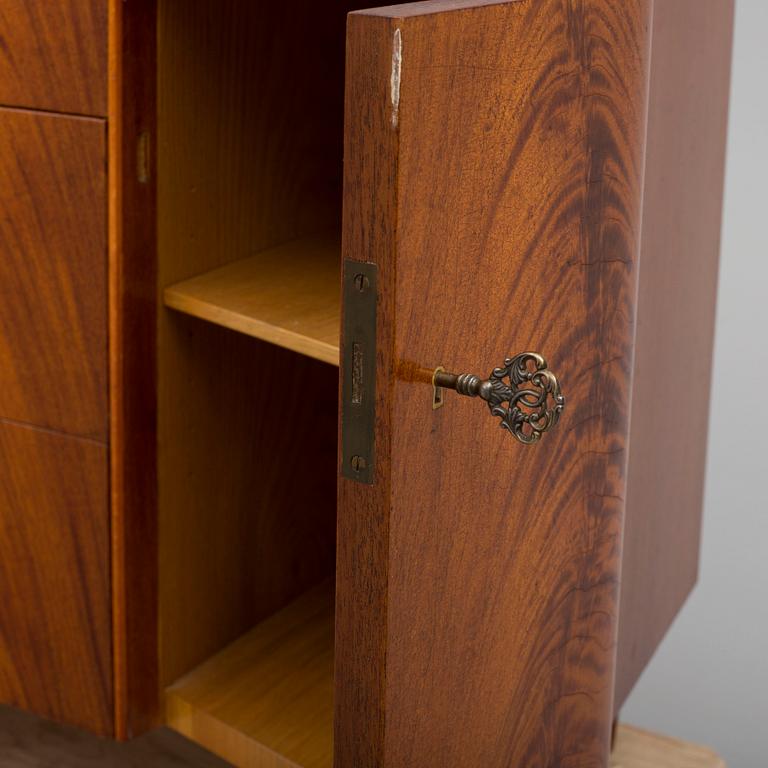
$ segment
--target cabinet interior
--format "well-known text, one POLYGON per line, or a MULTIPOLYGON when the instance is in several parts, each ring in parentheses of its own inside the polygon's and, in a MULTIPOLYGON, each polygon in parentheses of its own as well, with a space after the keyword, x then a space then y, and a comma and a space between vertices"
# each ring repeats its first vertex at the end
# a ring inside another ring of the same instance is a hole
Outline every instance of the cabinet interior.
POLYGON ((339 290, 345 17, 349 7, 342 3, 318 4, 303 0, 278 5, 241 0, 160 0, 158 7, 158 301, 162 306, 158 318, 159 670, 168 724, 237 765, 332 765, 333 670, 339 290))

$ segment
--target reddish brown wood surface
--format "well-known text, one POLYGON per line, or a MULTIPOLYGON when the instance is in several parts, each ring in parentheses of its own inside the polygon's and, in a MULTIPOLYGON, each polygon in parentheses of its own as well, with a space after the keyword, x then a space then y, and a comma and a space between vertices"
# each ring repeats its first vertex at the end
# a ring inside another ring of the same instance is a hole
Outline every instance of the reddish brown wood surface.
POLYGON ((344 256, 379 263, 376 484, 371 487, 340 479, 336 649, 336 766, 604 766, 608 760, 630 395, 645 130, 650 3, 597 0, 474 4, 438 1, 354 15, 349 20, 345 166, 344 256), (560 377, 568 400, 566 416, 537 446, 520 446, 501 430, 481 403, 450 396, 444 409, 432 412, 430 386, 395 378, 400 365, 486 373, 508 354, 528 349, 540 350, 560 377))
POLYGON ((23 107, 62 112, 98 116, 106 116, 107 98, 107 0, 4 0, 0 5, 0 105, 23 107))
POLYGON ((34 424, 62 432, 106 440, 107 427, 107 346, 105 125, 103 120, 42 114, 2 109, 0 118, 0 418, 34 424))
POLYGON ((108 736, 112 731, 112 692, 109 587, 109 528, 107 502, 107 448, 93 441, 59 435, 35 428, 0 424, 0 621, 0 701, 108 736))
MULTIPOLYGON (((394 368, 391 351, 395 270, 391 260, 383 257, 395 251, 397 199, 396 179, 398 136, 390 127, 391 119, 383 83, 391 73, 392 31, 388 20, 377 22, 354 14, 348 18, 346 50, 344 158, 344 199, 342 257, 378 263, 377 338, 378 343, 375 438, 375 483, 369 486, 339 478, 337 509, 337 554, 336 573, 334 703, 334 762, 335 768, 384 766, 385 708, 389 531, 391 412, 391 384, 394 368)), ((340 352, 340 376, 343 383, 345 360, 343 331, 340 352)))
POLYGON ((159 716, 157 642, 157 534, 156 425, 156 219, 155 154, 156 132, 155 0, 110 1, 109 177, 110 417, 110 487, 112 530, 112 587, 115 700, 115 733, 121 738, 135 735, 155 725, 159 716))
POLYGON ((696 581, 705 462, 720 229, 733 13, 732 0, 655 0, 635 369, 621 595, 615 707, 620 707, 696 581))

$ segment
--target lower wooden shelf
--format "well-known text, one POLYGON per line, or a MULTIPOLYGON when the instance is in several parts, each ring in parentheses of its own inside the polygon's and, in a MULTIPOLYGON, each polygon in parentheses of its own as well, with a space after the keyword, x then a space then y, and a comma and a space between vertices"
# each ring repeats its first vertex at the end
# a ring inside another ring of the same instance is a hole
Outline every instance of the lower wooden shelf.
MULTIPOLYGON (((331 768, 333 764, 333 586, 329 583, 316 587, 244 635, 166 690, 166 717, 168 725, 239 768, 331 768)), ((709 749, 620 724, 617 731, 609 768, 725 768, 725 764, 709 749)))
POLYGON ((620 725, 617 729, 613 753, 610 762, 610 768, 725 768, 725 763, 713 751, 708 748, 670 738, 625 725, 620 725))
POLYGON ((168 725, 215 754, 242 768, 331 768, 333 758, 333 585, 323 585, 310 591, 212 657, 166 690, 166 717, 168 725))

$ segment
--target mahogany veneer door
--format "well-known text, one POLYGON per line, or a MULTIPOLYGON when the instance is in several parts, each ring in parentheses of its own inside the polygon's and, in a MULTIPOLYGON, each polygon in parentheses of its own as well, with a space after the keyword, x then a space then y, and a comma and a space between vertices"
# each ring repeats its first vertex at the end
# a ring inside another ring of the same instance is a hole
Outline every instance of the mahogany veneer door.
MULTIPOLYGON (((437 0, 352 14, 348 22, 343 257, 378 265, 375 460, 372 486, 340 476, 337 566, 335 764, 340 768, 599 766, 607 765, 611 724, 620 554, 625 493, 648 82, 651 3, 644 0, 550 0, 496 3, 437 0), (532 447, 518 444, 490 417, 484 404, 448 393, 446 407, 433 412, 429 373, 437 367, 486 374, 512 352, 541 351, 561 381, 568 404, 559 426, 532 447)), ((342 379, 352 351, 342 338, 342 379)))

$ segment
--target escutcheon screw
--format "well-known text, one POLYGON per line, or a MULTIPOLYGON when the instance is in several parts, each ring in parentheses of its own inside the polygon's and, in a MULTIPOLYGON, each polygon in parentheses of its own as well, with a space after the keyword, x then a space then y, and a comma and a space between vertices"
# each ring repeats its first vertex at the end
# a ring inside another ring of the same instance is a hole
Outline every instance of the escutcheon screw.
POLYGON ((365 469, 367 465, 364 457, 356 455, 351 458, 351 465, 354 471, 359 472, 365 469))

